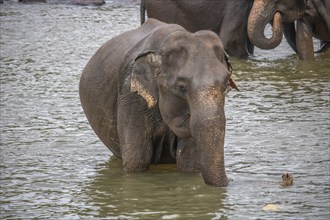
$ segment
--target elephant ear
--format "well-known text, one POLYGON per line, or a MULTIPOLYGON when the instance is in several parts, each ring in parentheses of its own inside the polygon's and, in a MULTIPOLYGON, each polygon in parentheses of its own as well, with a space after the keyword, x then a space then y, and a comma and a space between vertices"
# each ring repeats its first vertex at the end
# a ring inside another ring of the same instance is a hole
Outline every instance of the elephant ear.
POLYGON ((131 74, 131 92, 135 92, 144 98, 146 102, 149 110, 156 105, 158 97, 158 90, 157 86, 156 77, 159 73, 161 68, 161 56, 156 54, 152 52, 144 52, 139 54, 135 60, 133 66, 131 74))
POLYGON ((233 68, 230 62, 229 61, 228 56, 229 55, 225 54, 225 58, 227 65, 228 70, 230 73, 230 75, 229 84, 231 88, 236 90, 239 91, 238 87, 237 87, 235 82, 233 78, 233 68))

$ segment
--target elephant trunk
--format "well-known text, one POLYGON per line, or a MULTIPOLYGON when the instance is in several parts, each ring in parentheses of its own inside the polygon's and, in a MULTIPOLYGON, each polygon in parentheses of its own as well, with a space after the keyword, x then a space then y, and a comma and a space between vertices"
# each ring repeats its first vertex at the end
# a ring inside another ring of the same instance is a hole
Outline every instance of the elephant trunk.
POLYGON ((228 183, 228 181, 225 170, 224 155, 224 145, 225 129, 223 124, 217 120, 213 120, 209 122, 205 121, 209 126, 202 125, 201 130, 198 135, 197 148, 200 153, 200 162, 202 175, 205 183, 209 185, 218 186, 226 186, 228 183))
POLYGON ((224 148, 225 130, 226 122, 224 110, 224 97, 220 99, 203 99, 198 102, 200 106, 194 109, 198 109, 198 112, 192 112, 190 124, 193 137, 196 139, 197 149, 200 155, 200 162, 202 175, 205 183, 209 185, 216 186, 228 186, 228 180, 225 172, 224 153, 224 148))
POLYGON ((268 1, 260 0, 255 0, 248 19, 248 25, 247 29, 249 38, 254 45, 262 49, 272 49, 276 47, 281 43, 283 34, 283 28, 281 14, 278 12, 275 13, 273 6, 268 3, 268 1), (273 18, 273 23, 272 25, 273 29, 271 38, 267 38, 264 33, 265 27, 273 18))

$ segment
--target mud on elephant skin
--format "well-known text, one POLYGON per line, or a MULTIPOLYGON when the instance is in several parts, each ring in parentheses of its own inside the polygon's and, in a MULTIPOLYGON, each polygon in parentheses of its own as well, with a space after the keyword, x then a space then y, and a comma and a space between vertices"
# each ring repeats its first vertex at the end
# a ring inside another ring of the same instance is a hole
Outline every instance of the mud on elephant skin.
POLYGON ((148 19, 141 27, 124 33, 106 42, 93 56, 85 68, 81 76, 79 90, 82 106, 90 124, 97 135, 116 157, 122 158, 124 170, 131 172, 139 172, 147 170, 151 163, 176 163, 179 171, 201 171, 206 184, 217 186, 225 186, 228 182, 225 171, 224 160, 225 116, 224 107, 226 94, 232 87, 236 87, 231 77, 232 69, 227 59, 220 40, 217 35, 210 31, 200 31, 192 34, 179 25, 163 23, 153 19, 148 19))
POLYGON ((180 25, 192 33, 201 30, 211 30, 218 34, 227 53, 231 56, 239 58, 247 58, 249 54, 253 54, 254 47, 249 40, 247 34, 247 22, 250 11, 254 0, 181 0, 141 0, 140 14, 141 16, 141 25, 145 19, 145 13, 146 11, 149 18, 154 18, 167 23, 175 23, 180 25))

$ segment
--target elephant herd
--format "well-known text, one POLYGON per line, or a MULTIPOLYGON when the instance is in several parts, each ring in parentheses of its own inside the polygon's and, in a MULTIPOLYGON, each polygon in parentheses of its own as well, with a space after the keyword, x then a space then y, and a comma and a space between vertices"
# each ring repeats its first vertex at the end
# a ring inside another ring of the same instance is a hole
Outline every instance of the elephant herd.
POLYGON ((226 52, 231 56, 242 58, 247 58, 249 54, 252 54, 254 46, 264 49, 272 49, 278 46, 282 40, 283 32, 289 44, 302 60, 314 60, 313 38, 320 40, 321 51, 325 50, 329 47, 330 35, 330 0, 227 0, 196 0, 192 1, 186 0, 141 0, 141 24, 145 19, 145 10, 148 16, 167 23, 177 23, 192 32, 200 30, 211 30, 218 34, 223 43, 226 52), (264 33, 265 27, 268 23, 272 24, 273 29, 271 38, 265 37, 264 33))
POLYGON ((322 49, 329 46, 329 0, 313 0, 198 0, 141 0, 141 26, 123 33, 111 39, 101 46, 88 62, 80 78, 79 95, 84 112, 92 128, 100 139, 116 157, 121 158, 124 170, 128 172, 140 172, 148 170, 150 164, 175 163, 179 171, 200 171, 206 184, 214 186, 226 186, 228 182, 224 162, 224 145, 226 121, 224 107, 226 94, 232 89, 238 90, 232 76, 232 68, 227 55, 245 59, 253 52, 254 46, 266 49, 274 48, 281 42, 283 33, 291 46, 298 54, 301 59, 307 60, 314 59, 312 36, 322 41, 322 49), (268 38, 264 36, 264 28, 271 21, 273 28, 272 37, 268 38), (145 20, 145 10, 149 18, 145 20))

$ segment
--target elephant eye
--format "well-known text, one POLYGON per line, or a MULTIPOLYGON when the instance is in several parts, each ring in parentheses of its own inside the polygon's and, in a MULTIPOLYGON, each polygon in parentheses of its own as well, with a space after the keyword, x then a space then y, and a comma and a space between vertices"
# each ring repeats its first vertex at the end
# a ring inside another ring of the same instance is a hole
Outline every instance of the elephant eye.
POLYGON ((179 85, 178 88, 181 93, 186 93, 187 91, 186 87, 182 85, 179 85))
POLYGON ((182 78, 178 78, 176 81, 175 86, 175 90, 181 94, 181 95, 185 95, 187 92, 187 83, 186 79, 182 78))

